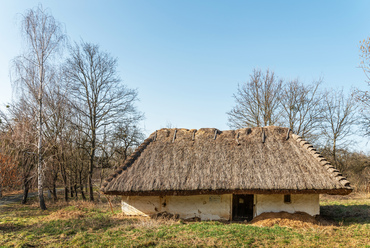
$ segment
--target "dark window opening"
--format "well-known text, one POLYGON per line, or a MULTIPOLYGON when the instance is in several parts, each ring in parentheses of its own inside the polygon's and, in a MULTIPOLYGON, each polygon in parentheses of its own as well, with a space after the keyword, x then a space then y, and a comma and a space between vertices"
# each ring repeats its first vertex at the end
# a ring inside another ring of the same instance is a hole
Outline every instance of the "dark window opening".
POLYGON ((291 203, 291 195, 290 194, 288 195, 284 195, 284 203, 291 203))

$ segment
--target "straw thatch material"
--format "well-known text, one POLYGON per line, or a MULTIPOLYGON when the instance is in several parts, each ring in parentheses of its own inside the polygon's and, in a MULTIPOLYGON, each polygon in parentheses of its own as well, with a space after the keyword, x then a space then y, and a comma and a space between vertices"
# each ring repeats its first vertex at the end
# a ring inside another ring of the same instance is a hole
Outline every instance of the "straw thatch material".
POLYGON ((352 190, 348 181, 307 142, 286 128, 270 126, 226 131, 209 128, 196 130, 180 129, 162 129, 155 132, 147 139, 137 149, 113 175, 106 180, 101 190, 106 194, 137 195, 179 195, 204 194, 247 193, 251 194, 276 193, 312 193, 349 194, 352 190))

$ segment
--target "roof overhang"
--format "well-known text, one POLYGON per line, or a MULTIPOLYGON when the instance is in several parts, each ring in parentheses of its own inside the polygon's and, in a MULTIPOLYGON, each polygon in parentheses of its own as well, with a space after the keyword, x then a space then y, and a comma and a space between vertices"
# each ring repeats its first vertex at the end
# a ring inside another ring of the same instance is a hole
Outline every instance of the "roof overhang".
POLYGON ((351 193, 353 189, 316 189, 296 190, 290 189, 272 190, 252 189, 244 190, 246 189, 224 190, 182 190, 160 191, 153 191, 125 192, 113 191, 103 192, 103 194, 108 195, 136 196, 176 196, 199 195, 210 195, 233 194, 319 194, 342 195, 347 195, 351 193))

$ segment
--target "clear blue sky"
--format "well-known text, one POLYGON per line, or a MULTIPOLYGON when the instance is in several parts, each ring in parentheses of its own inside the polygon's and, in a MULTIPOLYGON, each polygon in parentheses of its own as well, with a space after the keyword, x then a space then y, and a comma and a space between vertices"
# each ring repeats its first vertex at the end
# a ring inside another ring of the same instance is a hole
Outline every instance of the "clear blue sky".
POLYGON ((236 92, 238 83, 246 82, 253 68, 271 69, 280 77, 286 79, 298 78, 307 83, 320 77, 324 79, 324 88, 343 88, 348 91, 351 87, 366 89, 365 77, 359 67, 359 41, 370 36, 370 1, 172 1, 142 1, 138 0, 126 1, 62 1, 2 0, 0 11, 0 104, 10 101, 11 89, 9 74, 10 60, 20 53, 22 44, 19 28, 20 14, 40 3, 46 8, 50 9, 55 18, 64 24, 71 41, 85 41, 100 44, 101 48, 119 59, 119 72, 124 83, 130 87, 138 89, 140 101, 137 105, 139 110, 145 113, 146 118, 142 126, 148 134, 171 123, 173 127, 197 128, 206 127, 215 127, 222 130, 228 129, 226 112, 230 110, 234 104, 232 94, 236 92))

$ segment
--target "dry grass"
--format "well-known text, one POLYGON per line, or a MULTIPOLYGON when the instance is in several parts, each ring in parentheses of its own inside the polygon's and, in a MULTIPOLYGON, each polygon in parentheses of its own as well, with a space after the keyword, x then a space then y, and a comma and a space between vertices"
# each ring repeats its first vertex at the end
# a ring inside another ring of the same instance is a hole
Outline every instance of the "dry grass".
POLYGON ((22 194, 23 192, 23 190, 7 190, 2 192, 3 196, 3 197, 8 196, 22 194))
POLYGON ((61 209, 57 211, 52 213, 44 218, 45 221, 54 220, 58 220, 63 219, 61 220, 70 219, 76 219, 83 218, 85 215, 85 213, 81 211, 77 210, 73 211, 68 211, 64 209, 61 209))
POLYGON ((157 218, 155 219, 147 217, 141 216, 128 216, 122 213, 113 214, 111 218, 119 223, 131 223, 134 228, 138 228, 153 229, 163 226, 168 226, 177 225, 181 223, 182 223, 182 221, 171 218, 157 218))
MULTIPOLYGON (((88 201, 76 200, 71 200, 67 202, 61 200, 56 202, 48 201, 48 206, 53 209, 56 208, 61 208, 65 207, 72 206, 77 209, 93 209, 97 207, 99 205, 96 203, 88 201)), ((33 208, 37 208, 39 207, 39 203, 37 200, 33 199, 27 205, 33 208)))
POLYGON ((320 201, 322 202, 329 201, 327 202, 339 201, 337 200, 343 201, 356 200, 365 201, 369 200, 370 202, 370 193, 364 192, 353 192, 353 193, 346 195, 328 195, 326 194, 320 195, 320 201))

